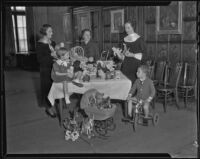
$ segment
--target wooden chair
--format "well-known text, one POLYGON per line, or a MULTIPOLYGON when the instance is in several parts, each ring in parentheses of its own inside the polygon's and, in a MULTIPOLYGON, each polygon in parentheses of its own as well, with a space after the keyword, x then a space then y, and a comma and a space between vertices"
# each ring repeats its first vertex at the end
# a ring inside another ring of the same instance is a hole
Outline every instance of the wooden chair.
POLYGON ((185 63, 184 68, 182 72, 183 72, 183 79, 181 84, 180 84, 178 88, 179 93, 183 96, 184 100, 184 103, 186 109, 187 105, 188 98, 194 97, 195 95, 195 87, 197 76, 197 68, 196 64, 191 64, 185 63))
POLYGON ((165 69, 166 63, 166 61, 161 61, 154 64, 155 75, 154 73, 154 78, 152 79, 154 83, 154 85, 159 85, 159 83, 163 83, 165 69))
POLYGON ((164 84, 156 87, 157 92, 157 96, 158 100, 160 98, 164 100, 163 103, 164 112, 166 112, 166 106, 168 99, 169 101, 170 95, 174 95, 174 97, 176 101, 176 105, 179 110, 179 106, 178 91, 178 86, 181 72, 182 68, 182 64, 181 63, 177 63, 175 67, 172 68, 171 67, 168 75, 169 66, 167 64, 166 66, 166 70, 167 72, 164 80, 164 84), (169 79, 169 81, 166 80, 169 79))
POLYGON ((149 78, 153 80, 154 80, 155 72, 155 62, 151 62, 150 66, 149 64, 146 65, 149 65, 149 78))

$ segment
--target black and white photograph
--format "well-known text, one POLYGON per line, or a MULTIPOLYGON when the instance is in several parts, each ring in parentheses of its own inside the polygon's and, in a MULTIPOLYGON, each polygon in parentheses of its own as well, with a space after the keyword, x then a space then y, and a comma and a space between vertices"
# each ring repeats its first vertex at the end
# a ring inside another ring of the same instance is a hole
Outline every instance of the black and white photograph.
POLYGON ((198 158, 199 154, 198 97, 198 56, 199 52, 197 36, 198 24, 198 1, 170 1, 168 5, 128 5, 115 6, 91 5, 62 5, 46 6, 22 5, 17 3, 4 6, 3 37, 2 68, 1 97, 5 101, 1 104, 5 121, 5 136, 6 154, 16 155, 21 154, 39 154, 44 155, 61 154, 116 154, 166 154, 174 158, 198 158))

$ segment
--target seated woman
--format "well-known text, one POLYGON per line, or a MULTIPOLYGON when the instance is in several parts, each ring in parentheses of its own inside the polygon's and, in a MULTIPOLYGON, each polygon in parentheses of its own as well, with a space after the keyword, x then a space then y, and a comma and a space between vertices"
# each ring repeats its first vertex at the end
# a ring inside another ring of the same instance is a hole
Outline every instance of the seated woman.
POLYGON ((82 35, 83 43, 80 45, 83 47, 84 51, 84 56, 88 58, 89 61, 91 62, 99 60, 100 56, 99 55, 99 50, 98 46, 91 38, 91 31, 89 29, 85 29, 82 31, 82 35))

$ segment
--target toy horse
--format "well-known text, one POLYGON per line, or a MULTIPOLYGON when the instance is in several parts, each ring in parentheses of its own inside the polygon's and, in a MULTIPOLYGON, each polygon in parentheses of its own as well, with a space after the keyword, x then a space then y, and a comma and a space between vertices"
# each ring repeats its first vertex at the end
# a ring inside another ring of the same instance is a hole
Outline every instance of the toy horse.
POLYGON ((91 116, 88 120, 88 118, 83 121, 82 126, 81 133, 84 133, 88 135, 88 138, 92 138, 90 137, 93 136, 93 132, 94 120, 94 116, 93 114, 91 119, 91 116))

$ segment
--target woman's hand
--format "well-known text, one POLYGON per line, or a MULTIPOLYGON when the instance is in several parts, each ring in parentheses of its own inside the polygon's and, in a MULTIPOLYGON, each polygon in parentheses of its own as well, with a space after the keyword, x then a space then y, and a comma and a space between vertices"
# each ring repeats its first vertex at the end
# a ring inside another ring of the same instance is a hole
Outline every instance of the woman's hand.
POLYGON ((57 59, 56 51, 52 51, 54 52, 51 52, 51 56, 56 59, 57 59))
POLYGON ((130 100, 132 96, 132 94, 128 94, 127 100, 130 100))
POLYGON ((134 57, 134 54, 130 53, 128 49, 127 51, 124 52, 126 53, 124 53, 126 57, 134 57))

